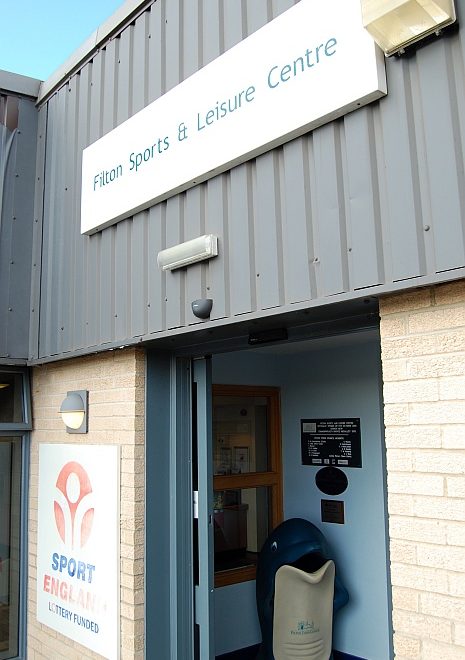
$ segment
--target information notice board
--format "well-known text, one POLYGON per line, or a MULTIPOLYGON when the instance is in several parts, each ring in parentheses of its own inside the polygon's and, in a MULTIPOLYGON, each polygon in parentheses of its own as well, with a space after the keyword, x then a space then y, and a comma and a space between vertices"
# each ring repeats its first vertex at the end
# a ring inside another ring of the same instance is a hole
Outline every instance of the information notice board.
POLYGON ((301 419, 301 439, 302 465, 325 466, 329 465, 343 467, 362 468, 360 418, 334 418, 332 419, 301 419))

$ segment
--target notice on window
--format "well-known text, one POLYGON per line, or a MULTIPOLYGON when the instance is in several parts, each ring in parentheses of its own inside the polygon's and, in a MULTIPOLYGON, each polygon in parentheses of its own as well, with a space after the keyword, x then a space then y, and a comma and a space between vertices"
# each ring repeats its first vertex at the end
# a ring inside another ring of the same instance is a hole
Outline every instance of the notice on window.
POLYGON ((301 419, 301 440, 302 464, 307 465, 321 467, 330 465, 347 468, 362 468, 360 418, 336 418, 334 419, 301 419))

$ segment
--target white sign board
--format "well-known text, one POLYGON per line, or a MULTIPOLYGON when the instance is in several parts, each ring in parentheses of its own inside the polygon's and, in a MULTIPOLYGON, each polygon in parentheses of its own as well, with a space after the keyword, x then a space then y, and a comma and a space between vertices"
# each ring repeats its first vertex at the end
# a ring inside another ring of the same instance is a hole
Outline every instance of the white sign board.
POLYGON ((39 449, 38 535, 37 554, 37 620, 56 631, 111 660, 119 658, 119 454, 117 446, 65 444, 41 444, 39 449))
POLYGON ((82 168, 81 233, 90 234, 302 134, 324 123, 380 97, 386 93, 384 57, 362 25, 360 0, 303 0, 210 63, 83 151, 82 168))

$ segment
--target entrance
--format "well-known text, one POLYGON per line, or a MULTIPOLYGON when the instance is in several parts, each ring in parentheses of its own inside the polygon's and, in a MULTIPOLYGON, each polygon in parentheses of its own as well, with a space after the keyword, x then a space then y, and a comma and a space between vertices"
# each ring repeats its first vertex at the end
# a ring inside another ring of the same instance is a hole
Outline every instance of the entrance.
MULTIPOLYGON (((392 659, 386 513, 384 447, 378 330, 372 329, 325 338, 215 354, 209 359, 193 360, 193 413, 191 430, 186 429, 188 378, 181 379, 171 360, 169 371, 171 386, 169 397, 171 449, 170 492, 176 492, 176 511, 167 497, 171 520, 165 520, 173 544, 173 520, 187 524, 192 510, 188 490, 193 489, 182 461, 190 451, 191 473, 198 473, 198 522, 192 523, 191 551, 170 548, 171 560, 167 562, 171 576, 164 588, 171 592, 170 609, 184 627, 185 636, 195 622, 192 648, 180 655, 164 654, 168 658, 241 658, 240 650, 256 648, 261 640, 255 601, 254 563, 270 517, 269 495, 259 490, 263 485, 250 481, 267 472, 256 468, 264 460, 259 438, 264 432, 259 420, 269 415, 263 411, 265 388, 278 394, 280 403, 281 465, 270 470, 282 478, 282 518, 303 518, 315 524, 324 534, 333 550, 337 571, 349 593, 349 603, 337 615, 334 628, 334 648, 345 657, 382 660, 392 659), (360 432, 360 464, 338 466, 347 478, 347 488, 337 496, 323 492, 316 476, 323 465, 306 465, 302 454, 303 420, 335 420, 355 420, 360 432), (324 512, 335 501, 344 514, 334 520, 324 512), (189 605, 188 583, 197 585, 189 605), (172 602, 173 588, 177 598, 176 613, 172 602)), ((190 361, 181 361, 188 372, 190 361)), ((152 599, 157 599, 157 589, 155 584, 152 599)), ((190 539, 184 528, 183 540, 190 539)))

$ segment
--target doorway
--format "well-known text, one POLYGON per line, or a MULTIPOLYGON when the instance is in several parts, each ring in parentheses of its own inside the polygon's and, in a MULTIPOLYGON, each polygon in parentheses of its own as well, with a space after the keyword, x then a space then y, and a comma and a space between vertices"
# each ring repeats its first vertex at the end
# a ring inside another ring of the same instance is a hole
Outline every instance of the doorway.
POLYGON ((388 660, 392 659, 386 495, 379 333, 376 328, 322 338, 219 353, 205 359, 176 358, 165 354, 148 361, 147 435, 153 435, 153 442, 147 441, 147 562, 154 578, 147 577, 147 648, 162 649, 165 658, 195 658, 200 639, 192 631, 201 631, 209 654, 196 657, 216 658, 254 647, 261 642, 255 599, 254 563, 263 535, 267 496, 257 496, 257 474, 257 465, 264 464, 263 451, 252 447, 251 435, 264 434, 256 420, 269 415, 262 410, 266 388, 280 395, 282 518, 302 517, 313 523, 323 532, 333 550, 338 572, 349 593, 350 601, 337 615, 334 630, 334 648, 346 656, 366 660, 388 660), (302 420, 358 419, 360 431, 361 465, 341 468, 347 477, 347 490, 336 496, 324 494, 315 482, 318 466, 305 464, 302 457, 302 420), (321 517, 323 500, 342 502, 344 519, 335 522, 321 517), (204 470, 198 484, 198 522, 193 521, 193 472, 204 470), (229 571, 239 577, 244 579, 224 580, 229 571), (216 582, 214 542, 217 531, 216 582), (151 520, 159 522, 156 535, 151 520))
MULTIPOLYGON (((277 387, 280 392, 282 427, 283 519, 301 517, 313 523, 323 532, 335 554, 337 569, 350 595, 350 603, 337 614, 334 630, 334 649, 354 658, 384 660, 392 659, 388 544, 386 502, 386 474, 381 391, 380 344, 377 328, 337 336, 214 355, 212 359, 212 376, 213 388, 220 384, 277 387), (322 465, 304 465, 302 453, 302 420, 356 420, 360 428, 361 460, 360 467, 340 467, 347 478, 347 489, 339 495, 327 495, 318 488, 315 478, 322 465), (344 521, 323 520, 322 505, 325 501, 343 507, 344 521)), ((254 580, 215 589, 215 653, 217 657, 259 644, 261 637, 256 613, 254 580)))

